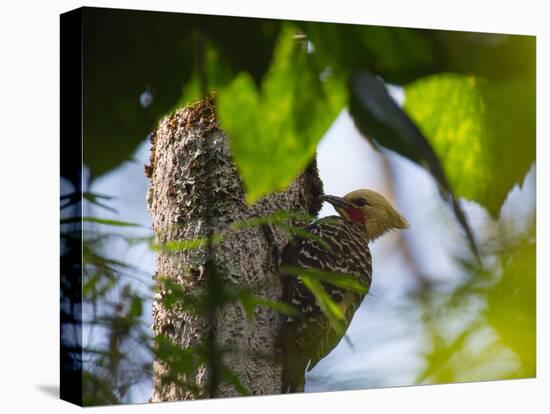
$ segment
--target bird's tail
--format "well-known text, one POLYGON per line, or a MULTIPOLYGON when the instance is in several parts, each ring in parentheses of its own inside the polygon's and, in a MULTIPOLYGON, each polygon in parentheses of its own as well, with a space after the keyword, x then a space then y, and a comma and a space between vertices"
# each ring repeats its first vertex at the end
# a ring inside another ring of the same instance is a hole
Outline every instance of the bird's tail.
POLYGON ((296 356, 294 358, 290 353, 286 353, 282 373, 282 393, 293 393, 304 392, 305 374, 307 362, 302 360, 304 359, 296 356))
POLYGON ((303 350, 299 349, 293 340, 292 327, 285 318, 282 322, 276 345, 282 352, 282 384, 281 393, 295 393, 304 391, 305 375, 306 366, 308 361, 303 350))

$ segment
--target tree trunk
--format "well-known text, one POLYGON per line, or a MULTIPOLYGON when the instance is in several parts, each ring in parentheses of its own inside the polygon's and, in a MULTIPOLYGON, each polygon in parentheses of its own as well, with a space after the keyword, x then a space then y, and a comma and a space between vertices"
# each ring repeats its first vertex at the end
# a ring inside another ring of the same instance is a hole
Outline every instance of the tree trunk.
MULTIPOLYGON (((322 192, 322 185, 317 172, 315 162, 284 191, 266 196, 252 206, 246 204, 243 186, 231 157, 226 135, 218 128, 212 100, 208 97, 163 119, 152 136, 151 163, 145 170, 151 181, 147 202, 159 246, 169 241, 192 240, 226 232, 227 238, 213 246, 213 258, 224 289, 252 288, 255 294, 273 300, 281 300, 282 287, 277 274, 278 258, 274 252, 281 251, 291 236, 275 226, 247 227, 237 231, 227 231, 232 223, 254 217, 265 216, 279 210, 298 211, 316 216, 320 208, 318 197, 322 192)), ((194 311, 168 308, 163 300, 167 293, 159 282, 153 305, 153 331, 155 335, 165 335, 181 348, 201 346, 214 336, 217 347, 233 350, 223 354, 223 363, 235 372, 244 386, 254 395, 281 393, 281 368, 276 359, 277 351, 275 344, 281 317, 269 307, 255 307, 255 320, 248 320, 239 300, 225 303, 222 310, 213 316, 209 311, 198 313, 194 311)), ((167 278, 182 288, 187 295, 207 292, 208 278, 213 277, 207 269, 208 249, 204 247, 197 249, 170 251, 158 250, 156 277, 167 278)), ((156 357, 153 369, 153 391, 151 401, 170 401, 211 396, 207 391, 210 371, 207 363, 191 374, 177 374, 178 381, 162 381, 172 368, 156 357)), ((222 378, 215 395, 222 397, 241 395, 236 388, 222 378)), ((302 227, 307 223, 292 219, 291 224, 302 227)))

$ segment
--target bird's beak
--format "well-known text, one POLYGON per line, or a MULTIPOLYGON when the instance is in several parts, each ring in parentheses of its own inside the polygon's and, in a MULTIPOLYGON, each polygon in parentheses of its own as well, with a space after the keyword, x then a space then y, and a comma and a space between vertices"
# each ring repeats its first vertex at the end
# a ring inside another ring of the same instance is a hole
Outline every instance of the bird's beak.
POLYGON ((323 201, 326 201, 333 205, 334 207, 338 207, 346 209, 346 208, 353 207, 353 205, 348 201, 343 198, 335 196, 329 195, 324 195, 319 198, 323 201))

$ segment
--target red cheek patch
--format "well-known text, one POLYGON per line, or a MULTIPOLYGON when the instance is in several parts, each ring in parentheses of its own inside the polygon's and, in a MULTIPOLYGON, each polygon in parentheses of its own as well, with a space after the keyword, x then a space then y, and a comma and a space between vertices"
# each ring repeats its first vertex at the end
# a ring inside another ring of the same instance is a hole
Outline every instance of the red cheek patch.
POLYGON ((364 216, 361 210, 351 207, 346 210, 346 211, 348 215, 351 220, 360 224, 364 224, 364 216))

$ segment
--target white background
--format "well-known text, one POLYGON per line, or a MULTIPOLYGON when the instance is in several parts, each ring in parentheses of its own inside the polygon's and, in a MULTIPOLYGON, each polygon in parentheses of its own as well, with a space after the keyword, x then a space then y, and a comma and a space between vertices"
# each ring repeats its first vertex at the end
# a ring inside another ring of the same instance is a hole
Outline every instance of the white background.
POLYGON ((513 412, 544 412, 544 406, 550 406, 548 371, 548 307, 542 300, 549 293, 544 278, 549 266, 542 253, 547 250, 547 222, 548 198, 543 191, 548 172, 547 147, 542 138, 547 131, 542 114, 546 113, 543 102, 548 93, 542 74, 549 71, 547 34, 548 16, 543 1, 522 1, 507 5, 502 1, 413 1, 355 2, 342 0, 328 4, 279 1, 269 4, 259 1, 220 0, 171 1, 97 1, 84 3, 58 0, 55 4, 37 1, 3 2, 0 13, 0 80, 0 115, 2 122, 2 159, 0 163, 2 236, 0 276, 1 303, 0 378, 1 412, 11 413, 22 412, 58 413, 75 412, 78 408, 57 399, 58 369, 58 323, 59 123, 59 13, 84 5, 324 21, 526 34, 536 34, 538 47, 537 140, 537 177, 538 243, 537 266, 538 378, 534 380, 509 381, 325 393, 321 394, 234 399, 88 409, 95 412, 116 410, 120 412, 212 412, 216 411, 269 412, 312 410, 324 412, 361 411, 444 413, 513 412))

